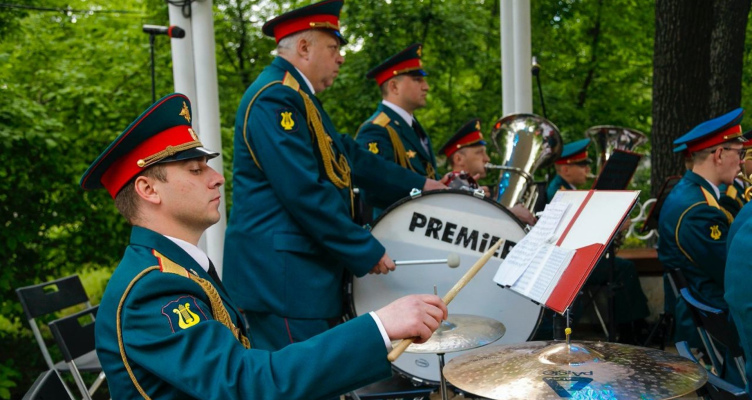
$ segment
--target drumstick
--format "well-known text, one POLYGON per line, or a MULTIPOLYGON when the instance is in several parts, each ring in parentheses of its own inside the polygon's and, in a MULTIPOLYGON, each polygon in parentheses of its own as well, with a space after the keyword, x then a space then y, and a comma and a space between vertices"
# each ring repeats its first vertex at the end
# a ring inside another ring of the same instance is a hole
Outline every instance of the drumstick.
MULTIPOLYGON (((458 293, 477 273, 487 262, 499 248, 505 239, 499 239, 496 244, 487 250, 483 255, 460 279, 441 300, 447 305, 455 298, 458 293)), ((416 338, 409 338, 403 340, 389 352, 387 359, 391 362, 394 362, 407 348, 416 338)))

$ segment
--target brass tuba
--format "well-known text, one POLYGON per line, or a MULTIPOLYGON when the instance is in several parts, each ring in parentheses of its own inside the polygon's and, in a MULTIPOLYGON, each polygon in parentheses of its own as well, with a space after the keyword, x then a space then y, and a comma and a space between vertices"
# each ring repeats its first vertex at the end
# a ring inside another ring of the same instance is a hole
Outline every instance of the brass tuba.
POLYGON ((509 208, 521 202, 531 213, 539 195, 534 179, 535 170, 552 165, 554 161, 560 157, 563 146, 561 136, 557 127, 551 122, 546 119, 534 114, 512 114, 499 119, 493 126, 491 138, 497 150, 503 157, 503 165, 486 164, 487 169, 500 169, 499 189, 496 201, 509 208))
POLYGON ((634 148, 647 142, 648 138, 645 134, 637 130, 618 126, 601 125, 599 126, 594 126, 586 130, 585 136, 591 138, 595 144, 596 150, 599 154, 597 162, 597 170, 598 174, 607 160, 615 150, 633 151, 634 148))

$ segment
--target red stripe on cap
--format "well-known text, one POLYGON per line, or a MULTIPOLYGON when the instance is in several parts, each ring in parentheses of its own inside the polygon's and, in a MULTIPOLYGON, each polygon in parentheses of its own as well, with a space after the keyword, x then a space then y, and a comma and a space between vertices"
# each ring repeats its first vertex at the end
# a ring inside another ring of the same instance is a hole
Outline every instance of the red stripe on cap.
POLYGON ((183 125, 170 128, 155 135, 145 140, 128 153, 117 160, 112 164, 102 176, 101 182, 114 199, 117 194, 128 181, 137 175, 143 172, 144 168, 138 166, 137 161, 153 155, 164 150, 169 146, 175 146, 195 141, 190 132, 191 127, 187 125, 183 125))
POLYGON ((299 18, 281 22, 274 27, 274 35, 277 43, 285 37, 298 32, 310 29, 328 29, 339 30, 339 20, 337 16, 328 14, 323 14, 321 15, 307 15, 299 18))
POLYGON ((690 153, 696 152, 728 141, 740 137, 742 134, 742 130, 740 125, 735 125, 723 131, 721 131, 707 138, 703 138, 687 145, 687 151, 690 153))
POLYGON ((561 158, 556 161, 555 164, 561 165, 565 165, 575 163, 586 160, 587 158, 587 150, 575 154, 566 158, 561 158))
POLYGON ((470 133, 469 133, 456 142, 450 145, 444 152, 447 157, 450 157, 456 152, 460 149, 479 142, 484 139, 480 131, 475 131, 470 133))
POLYGON ((389 79, 400 74, 413 71, 422 68, 422 64, 420 58, 412 58, 391 66, 375 75, 376 82, 379 86, 389 79))
MULTIPOLYGON (((189 101, 184 95, 178 94, 177 94, 163 98, 161 102, 152 106, 150 110, 144 115, 140 118, 138 122, 134 124, 126 133, 122 134, 116 144, 112 145, 106 155, 100 156, 99 161, 96 166, 91 167, 90 170, 95 170, 99 164, 103 161, 108 159, 109 154, 116 149, 118 145, 124 141, 132 131, 138 127, 142 121, 143 121, 153 112, 157 109, 165 102, 175 97, 180 97, 188 101, 189 101)), ((82 183, 82 186, 86 187, 86 182, 91 175, 88 175, 82 183)))

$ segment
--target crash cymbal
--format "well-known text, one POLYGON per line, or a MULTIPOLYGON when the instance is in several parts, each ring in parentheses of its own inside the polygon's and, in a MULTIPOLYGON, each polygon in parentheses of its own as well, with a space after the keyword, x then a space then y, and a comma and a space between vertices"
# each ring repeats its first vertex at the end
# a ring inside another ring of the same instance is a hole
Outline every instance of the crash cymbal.
POLYGON ((707 380, 706 371, 700 366, 687 359, 655 349, 612 343, 590 342, 572 342, 570 346, 564 342, 542 341, 487 347, 455 358, 448 362, 443 371, 447 380, 457 388, 482 397, 496 400, 507 399, 559 399, 566 397, 577 399, 669 399, 691 393, 703 386, 707 380))
POLYGON ((500 322, 490 318, 478 316, 461 314, 450 314, 447 320, 442 322, 440 326, 433 334, 427 342, 420 344, 411 344, 405 351, 409 353, 447 353, 471 349, 489 344, 497 340, 503 336, 506 331, 504 325, 500 322))

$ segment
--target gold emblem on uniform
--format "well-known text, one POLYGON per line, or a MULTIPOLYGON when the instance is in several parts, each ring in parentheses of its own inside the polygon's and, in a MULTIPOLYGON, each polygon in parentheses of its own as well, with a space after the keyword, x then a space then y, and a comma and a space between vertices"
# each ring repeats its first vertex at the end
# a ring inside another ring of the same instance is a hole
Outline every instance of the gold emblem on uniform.
POLYGON ((378 154, 379 152, 378 145, 377 147, 377 142, 370 142, 372 143, 368 143, 369 148, 367 149, 374 154, 378 154))
POLYGON ((721 232, 718 225, 715 225, 710 227, 710 237, 715 240, 719 240, 721 236, 721 232))
POLYGON ((188 131, 191 136, 192 137, 194 141, 198 141, 199 139, 197 135, 193 129, 191 128, 189 128, 188 131))
POLYGON ((180 328, 185 329, 193 326, 197 324, 200 320, 199 316, 191 311, 189 302, 184 305, 179 305, 178 308, 172 309, 173 313, 177 314, 179 318, 179 323, 180 328))
POLYGON ((179 114, 179 116, 183 116, 186 120, 186 121, 190 123, 191 119, 190 112, 188 107, 185 101, 184 100, 181 111, 179 114))
POLYGON ((295 124, 294 120, 292 118, 292 112, 287 111, 289 112, 283 112, 280 114, 282 118, 280 123, 284 130, 288 131, 292 130, 295 124))
POLYGON ((417 153, 416 152, 412 150, 408 150, 406 153, 407 157, 411 159, 415 157, 417 153))

